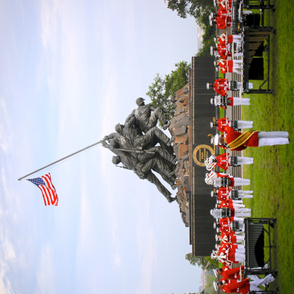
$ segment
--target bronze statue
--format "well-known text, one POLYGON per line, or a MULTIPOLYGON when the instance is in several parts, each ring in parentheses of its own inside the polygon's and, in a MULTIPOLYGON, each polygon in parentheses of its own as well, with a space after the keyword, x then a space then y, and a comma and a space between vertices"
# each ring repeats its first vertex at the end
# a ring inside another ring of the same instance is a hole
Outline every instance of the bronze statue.
POLYGON ((169 123, 166 119, 162 109, 154 107, 150 105, 145 105, 143 98, 138 98, 136 102, 139 107, 129 115, 124 124, 117 124, 114 132, 105 137, 101 142, 103 146, 111 150, 117 156, 113 156, 112 162, 117 165, 121 163, 120 167, 134 171, 137 176, 142 179, 146 179, 156 185, 157 189, 166 197, 169 202, 173 202, 176 198, 171 197, 171 194, 165 186, 160 181, 153 172, 154 171, 161 175, 162 179, 171 186, 172 190, 176 188, 175 179, 176 158, 174 155, 170 138, 156 126, 158 119, 165 128, 169 127, 169 123))
POLYGON ((116 164, 122 163, 124 168, 134 171, 137 176, 142 179, 146 179, 155 184, 158 190, 166 197, 169 202, 175 201, 175 198, 171 197, 171 193, 165 188, 159 180, 152 172, 153 170, 159 173, 166 182, 170 184, 174 190, 176 186, 174 182, 175 182, 175 164, 162 158, 157 152, 162 147, 154 147, 149 150, 139 150, 134 148, 130 149, 126 149, 125 147, 129 148, 130 146, 128 141, 121 135, 115 136, 115 132, 105 137, 101 143, 105 147, 109 149, 117 155, 113 157, 112 163, 116 164))
POLYGON ((131 114, 127 117, 126 122, 127 123, 129 119, 133 116, 136 118, 136 123, 144 133, 145 133, 152 128, 156 126, 159 120, 164 130, 168 128, 170 123, 169 122, 166 118, 163 109, 160 107, 155 107, 151 104, 145 104, 144 100, 141 96, 136 100, 136 104, 138 105, 137 109, 133 110, 131 114))

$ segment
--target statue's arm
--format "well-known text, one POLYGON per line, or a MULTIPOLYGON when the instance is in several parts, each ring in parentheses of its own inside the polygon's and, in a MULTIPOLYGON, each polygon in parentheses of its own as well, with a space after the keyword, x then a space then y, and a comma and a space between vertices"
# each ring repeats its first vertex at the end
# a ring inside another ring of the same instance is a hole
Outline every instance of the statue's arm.
POLYGON ((151 104, 148 104, 150 110, 153 111, 157 108, 156 107, 150 103, 151 104))
POLYGON ((107 140, 118 138, 118 136, 119 134, 115 132, 113 133, 112 133, 108 135, 103 138, 104 141, 107 140))
POLYGON ((134 118, 135 112, 135 110, 133 110, 130 115, 129 114, 125 121, 125 123, 126 125, 133 116, 134 118))

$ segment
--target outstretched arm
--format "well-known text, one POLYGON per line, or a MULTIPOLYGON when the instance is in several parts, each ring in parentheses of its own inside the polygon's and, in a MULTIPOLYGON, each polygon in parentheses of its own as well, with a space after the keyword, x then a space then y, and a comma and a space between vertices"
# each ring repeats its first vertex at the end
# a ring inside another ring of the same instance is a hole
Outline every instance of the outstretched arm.
POLYGON ((130 115, 129 114, 125 121, 125 123, 126 125, 133 116, 134 118, 135 112, 135 110, 133 110, 130 115))

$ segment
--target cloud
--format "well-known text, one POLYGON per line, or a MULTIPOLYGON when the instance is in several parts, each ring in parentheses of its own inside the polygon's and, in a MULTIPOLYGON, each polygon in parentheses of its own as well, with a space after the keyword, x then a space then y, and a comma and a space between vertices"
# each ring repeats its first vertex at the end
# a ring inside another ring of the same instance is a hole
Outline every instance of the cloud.
POLYGON ((10 122, 6 104, 4 98, 1 98, 0 101, 0 119, 1 117, 0 124, 0 138, 1 138, 0 142, 0 146, 4 153, 7 153, 11 144, 11 141, 13 137, 13 133, 10 122))
POLYGON ((146 202, 148 203, 145 208, 145 213, 141 214, 138 218, 136 229, 136 234, 138 253, 140 261, 140 278, 137 287, 136 293, 141 294, 145 293, 151 294, 152 278, 154 266, 157 264, 157 255, 156 240, 155 235, 154 228, 151 223, 149 218, 150 214, 150 202, 146 202))
POLYGON ((44 294, 48 293, 49 294, 56 293, 55 280, 55 274, 56 270, 54 265, 53 262, 53 253, 52 248, 48 245, 46 245, 42 250, 40 260, 37 271, 36 272, 37 284, 35 292, 37 294, 44 294))
POLYGON ((11 242, 6 238, 4 240, 1 238, 2 243, 2 247, 3 255, 4 259, 8 261, 15 261, 15 258, 16 256, 14 248, 11 242))
POLYGON ((140 276, 139 281, 137 287, 136 293, 141 294, 146 293, 150 294, 152 293, 151 289, 152 285, 152 279, 154 264, 156 264, 157 259, 155 239, 154 238, 154 233, 152 228, 146 228, 142 229, 142 227, 138 227, 137 236, 139 252, 140 252, 139 256, 140 260, 140 276))
POLYGON ((12 289, 11 284, 8 278, 7 279, 7 274, 9 270, 9 268, 6 262, 1 258, 0 259, 0 293, 7 294, 13 294, 14 292, 12 289))
POLYGON ((0 257, 0 293, 11 294, 9 293, 14 293, 12 289, 11 283, 8 277, 9 271, 10 270, 9 263, 13 263, 15 262, 15 258, 16 256, 14 247, 6 235, 3 224, 0 227, 0 240, 1 244, 0 257))
POLYGON ((89 248, 90 244, 89 245, 88 241, 93 234, 94 229, 95 230, 94 226, 93 215, 93 210, 91 204, 91 202, 88 196, 89 194, 87 186, 87 179, 85 178, 85 174, 83 171, 83 167, 82 169, 80 179, 81 192, 80 203, 80 217, 79 226, 78 249, 78 258, 82 260, 85 256, 86 254, 89 259, 88 253, 90 254, 89 248), (83 256, 79 254, 83 253, 83 256))
POLYGON ((52 50, 56 50, 56 35, 57 29, 59 25, 59 16, 61 12, 59 4, 61 3, 60 1, 56 0, 51 1, 43 0, 41 3, 40 15, 41 21, 41 35, 42 43, 44 47, 48 47, 52 50))
POLYGON ((103 184, 105 188, 104 187, 105 192, 104 196, 107 214, 107 219, 109 219, 108 224, 110 234, 112 250, 113 254, 112 255, 112 261, 115 268, 120 267, 122 263, 120 253, 120 245, 121 247, 119 236, 119 221, 118 212, 119 208, 117 202, 117 193, 113 184, 113 178, 112 176, 113 166, 109 160, 109 151, 101 147, 101 154, 102 166, 103 174, 101 175, 103 184))

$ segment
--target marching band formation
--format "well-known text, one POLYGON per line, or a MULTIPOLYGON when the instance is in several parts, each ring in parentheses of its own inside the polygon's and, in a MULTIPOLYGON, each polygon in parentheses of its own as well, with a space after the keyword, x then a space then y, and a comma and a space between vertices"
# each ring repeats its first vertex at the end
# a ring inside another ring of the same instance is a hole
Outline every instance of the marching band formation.
MULTIPOLYGON (((211 143, 222 148, 227 152, 216 155, 212 155, 204 161, 208 172, 205 177, 205 183, 214 187, 210 197, 216 197, 216 206, 209 212, 215 220, 213 225, 216 232, 216 245, 210 256, 224 265, 215 271, 215 275, 220 278, 220 282, 214 282, 215 292, 218 288, 228 293, 266 293, 269 283, 275 280, 276 270, 262 278, 255 275, 244 275, 245 249, 244 218, 251 216, 251 210, 243 204, 243 198, 253 198, 253 190, 239 190, 238 187, 245 185, 250 185, 250 180, 232 176, 232 175, 215 171, 216 166, 226 171, 230 167, 253 164, 253 158, 238 156, 233 156, 227 151, 241 151, 248 147, 283 145, 289 143, 289 132, 263 132, 253 130, 242 132, 242 129, 251 129, 253 125, 252 121, 231 120, 227 117, 223 117, 212 123, 211 128, 216 127, 218 132, 211 143), (243 265, 234 268, 234 264, 244 263, 243 265)), ((217 72, 224 73, 235 73, 242 76, 243 70, 243 38, 242 33, 229 35, 224 32, 214 40, 216 45, 210 49, 211 54, 216 60, 214 64, 217 72)), ((243 82, 230 81, 226 78, 219 78, 213 83, 207 83, 206 87, 215 91, 215 97, 211 98, 211 104, 225 109, 239 105, 250 105, 250 98, 228 97, 228 91, 239 91, 240 97, 243 92, 243 82)), ((210 15, 210 24, 215 25, 219 29, 225 29, 231 26, 235 14, 232 14, 232 0, 215 0, 214 4, 217 8, 217 12, 210 15)), ((243 10, 238 21, 242 23, 242 17, 252 12, 243 10)), ((249 84, 249 88, 253 88, 253 84, 249 84)))

